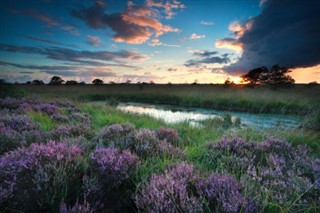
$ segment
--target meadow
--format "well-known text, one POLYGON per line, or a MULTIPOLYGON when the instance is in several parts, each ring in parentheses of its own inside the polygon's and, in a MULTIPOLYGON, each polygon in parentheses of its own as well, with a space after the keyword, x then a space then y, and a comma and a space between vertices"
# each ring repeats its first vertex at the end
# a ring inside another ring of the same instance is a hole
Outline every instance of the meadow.
POLYGON ((0 98, 0 180, 0 212, 194 212, 320 212, 320 161, 319 106, 320 101, 319 88, 298 85, 293 88, 284 88, 273 91, 268 88, 225 87, 214 85, 83 85, 77 86, 20 85, 10 88, 4 96, 13 96, 0 98), (217 122, 204 122, 204 126, 191 126, 186 122, 175 124, 169 124, 145 115, 132 114, 120 111, 110 105, 120 101, 133 101, 253 112, 296 114, 306 118, 299 128, 285 129, 264 129, 242 128, 231 124, 226 126, 228 119, 217 122), (106 105, 99 106, 88 103, 95 100, 106 100, 106 105))

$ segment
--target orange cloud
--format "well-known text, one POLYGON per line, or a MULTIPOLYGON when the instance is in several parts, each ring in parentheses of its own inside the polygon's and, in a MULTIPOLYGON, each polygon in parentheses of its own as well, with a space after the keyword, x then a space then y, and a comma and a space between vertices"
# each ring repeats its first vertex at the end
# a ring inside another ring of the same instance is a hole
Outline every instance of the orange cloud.
POLYGON ((230 38, 226 38, 224 39, 220 39, 216 40, 215 45, 216 48, 220 48, 231 49, 237 51, 242 51, 243 49, 243 44, 236 39, 230 38))

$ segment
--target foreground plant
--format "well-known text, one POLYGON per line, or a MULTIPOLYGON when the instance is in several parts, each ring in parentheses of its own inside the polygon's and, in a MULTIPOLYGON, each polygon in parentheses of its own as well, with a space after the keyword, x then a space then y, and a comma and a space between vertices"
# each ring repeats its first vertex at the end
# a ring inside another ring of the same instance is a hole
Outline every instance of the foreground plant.
POLYGON ((53 211, 58 207, 61 200, 65 200, 72 199, 73 193, 77 194, 76 190, 82 173, 80 164, 82 156, 82 149, 76 145, 68 146, 64 143, 58 143, 51 141, 46 144, 33 144, 27 148, 21 148, 17 150, 6 153, 0 159, 0 173, 1 183, 0 188, 1 194, 0 201, 2 206, 8 206, 8 208, 26 211, 34 210, 43 211, 53 211))
POLYGON ((157 175, 153 175, 148 183, 136 194, 136 204, 139 210, 143 212, 203 212, 207 211, 212 212, 257 212, 259 211, 254 201, 242 195, 240 183, 231 176, 227 175, 213 174, 207 177, 202 177, 197 169, 193 165, 182 163, 165 170, 164 174, 157 175))
POLYGON ((216 161, 216 171, 231 173, 239 177, 249 194, 258 198, 266 210, 273 209, 277 211, 281 209, 287 211, 306 209, 304 208, 318 210, 320 206, 314 205, 318 201, 320 194, 319 159, 312 158, 308 147, 299 145, 295 148, 290 145, 287 141, 270 137, 264 141, 259 143, 251 142, 247 142, 241 138, 236 137, 232 138, 223 137, 214 144, 210 142, 207 146, 211 160, 216 161))

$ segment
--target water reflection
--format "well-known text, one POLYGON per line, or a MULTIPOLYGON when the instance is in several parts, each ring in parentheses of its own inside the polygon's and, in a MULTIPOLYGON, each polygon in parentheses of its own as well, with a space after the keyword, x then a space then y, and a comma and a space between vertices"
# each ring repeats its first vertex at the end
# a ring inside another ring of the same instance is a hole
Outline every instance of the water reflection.
MULTIPOLYGON (((199 121, 207 119, 214 118, 218 116, 223 116, 226 112, 220 111, 201 108, 190 108, 178 107, 166 105, 156 105, 140 103, 120 103, 117 108, 123 111, 141 114, 146 114, 158 119, 161 119, 168 123, 176 123, 186 121, 195 124, 199 121)), ((265 114, 258 114, 235 112, 228 112, 233 117, 231 119, 240 118, 242 126, 247 126, 259 128, 293 128, 299 126, 299 118, 292 116, 275 115, 265 114)))

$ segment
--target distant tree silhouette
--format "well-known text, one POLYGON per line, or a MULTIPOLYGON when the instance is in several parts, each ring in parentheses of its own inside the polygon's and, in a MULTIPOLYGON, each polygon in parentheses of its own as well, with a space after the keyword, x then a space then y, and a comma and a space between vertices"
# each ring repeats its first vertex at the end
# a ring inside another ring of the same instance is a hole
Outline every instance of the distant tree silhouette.
POLYGON ((246 74, 241 76, 241 77, 246 83, 247 81, 249 85, 253 87, 258 83, 262 83, 259 81, 261 80, 261 76, 263 73, 267 73, 268 71, 269 70, 265 67, 259 67, 251 70, 246 74))
POLYGON ((24 84, 29 85, 33 84, 32 83, 31 81, 28 81, 24 84))
POLYGON ((229 77, 225 80, 224 85, 228 87, 231 86, 235 85, 234 81, 232 81, 229 77))
POLYGON ((49 85, 61 85, 64 81, 61 77, 57 76, 53 76, 51 79, 51 82, 50 80, 49 85))
POLYGON ((155 83, 152 79, 151 81, 150 79, 149 84, 155 84, 155 83))
POLYGON ((81 81, 80 83, 79 81, 79 85, 85 85, 87 83, 85 81, 81 81))
POLYGON ((0 85, 5 84, 6 84, 6 81, 4 79, 0 79, 0 85))
POLYGON ((103 84, 103 80, 99 79, 94 79, 92 82, 92 84, 97 85, 102 85, 103 84))
POLYGON ((290 76, 286 74, 292 71, 286 67, 282 67, 279 65, 275 65, 271 67, 271 69, 261 74, 260 81, 265 84, 272 85, 272 86, 275 90, 278 86, 289 85, 293 85, 295 82, 295 80, 290 76))
POLYGON ((127 81, 126 79, 126 84, 131 84, 132 82, 132 81, 128 79, 127 81))
POLYGON ((42 85, 45 83, 41 80, 36 80, 38 79, 34 80, 30 83, 33 85, 42 85))
POLYGON ((286 67, 282 67, 279 65, 273 65, 270 70, 264 66, 262 67, 255 68, 251 70, 246 74, 242 76, 241 76, 244 80, 244 81, 249 83, 249 85, 253 87, 257 84, 262 84, 271 85, 274 89, 278 87, 279 86, 288 85, 292 85, 296 82, 295 81, 290 75, 286 75, 292 71, 288 68, 286 67))
POLYGON ((69 80, 71 81, 66 81, 65 85, 77 85, 78 83, 78 82, 74 80, 69 80))

